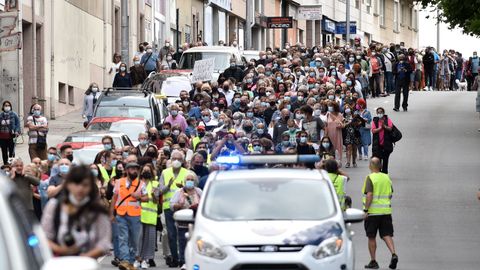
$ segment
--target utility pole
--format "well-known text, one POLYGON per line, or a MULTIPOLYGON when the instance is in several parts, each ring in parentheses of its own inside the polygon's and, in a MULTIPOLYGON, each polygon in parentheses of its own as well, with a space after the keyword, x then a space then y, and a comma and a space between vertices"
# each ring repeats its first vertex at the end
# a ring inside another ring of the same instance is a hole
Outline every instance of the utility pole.
POLYGON ((436 45, 437 49, 437 52, 440 53, 440 22, 441 24, 440 15, 439 8, 437 5, 437 47, 436 45))
POLYGON ((180 48, 179 39, 179 8, 177 8, 176 11, 176 50, 178 53, 179 46, 180 48))
MULTIPOLYGON (((245 50, 249 50, 252 46, 252 33, 251 29, 253 22, 253 11, 252 2, 254 1, 247 0, 246 3, 246 15, 245 34, 245 41, 244 48, 245 50)), ((240 46, 240 44, 236 45, 239 46, 240 46)))
POLYGON ((350 0, 346 0, 346 44, 350 45, 350 0))
POLYGON ((128 7, 128 0, 121 0, 121 52, 122 62, 126 63, 128 67, 129 63, 129 28, 128 7))

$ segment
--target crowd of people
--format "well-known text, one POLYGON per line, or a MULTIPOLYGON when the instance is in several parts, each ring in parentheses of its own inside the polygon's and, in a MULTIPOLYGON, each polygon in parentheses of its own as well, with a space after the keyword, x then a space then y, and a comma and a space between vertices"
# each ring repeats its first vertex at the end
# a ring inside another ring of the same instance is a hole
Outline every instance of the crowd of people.
MULTIPOLYGON (((395 142, 393 121, 381 107, 369 110, 367 100, 396 93, 394 110, 399 111, 400 106, 407 112, 409 91, 421 89, 426 80, 427 89, 441 89, 434 81, 439 75, 445 86, 452 82, 450 62, 456 71, 461 65, 460 79, 468 78, 468 66, 455 60, 454 55, 462 56, 452 50, 439 57, 431 47, 422 51, 405 47, 401 44, 373 44, 364 49, 357 38, 353 46, 332 46, 306 48, 300 44, 279 49, 268 48, 260 52, 258 60, 252 60, 245 66, 237 66, 233 59, 229 67, 213 82, 197 82, 181 92, 178 100, 168 106, 168 114, 161 126, 138 135, 139 146, 118 148, 110 136, 102 138, 104 149, 98 153, 93 163, 86 165, 73 164, 73 148, 67 144, 58 149, 46 145, 48 122, 39 104, 33 104, 27 122, 31 163, 25 166, 22 160, 15 158, 12 140, 19 132, 19 122, 10 102, 5 101, 2 106, 0 133, 3 162, 2 170, 16 183, 30 211, 40 219, 49 239, 52 250, 58 255, 82 255, 96 258, 109 252, 111 246, 115 257, 112 263, 122 269, 146 268, 155 266, 154 255, 160 235, 164 259, 170 267, 184 266, 185 233, 188 228, 174 224, 173 213, 181 209, 196 209, 210 173, 229 168, 215 161, 221 156, 271 154, 318 154, 322 161, 316 164, 298 164, 310 168, 323 168, 333 175, 345 175, 341 168, 356 168, 359 162, 369 160, 372 172, 378 174, 366 185, 365 194, 375 194, 378 181, 388 182, 384 176, 388 174, 388 162, 395 142), (429 64, 431 54, 434 58, 433 76, 429 64)), ((133 61, 146 72, 156 71, 166 66, 172 68, 179 56, 167 42, 159 54, 153 53, 151 45, 143 42, 133 61)), ((117 54, 111 70, 115 74, 114 87, 131 87, 138 82, 117 54)), ((99 86, 93 82, 87 90, 83 114, 90 121, 94 105, 99 96, 99 86)), ((350 204, 343 190, 344 184, 335 184, 343 209, 350 204)), ((393 229, 381 232, 382 237, 393 236, 393 229)), ((381 222, 377 220, 367 233, 372 238, 372 229, 381 222)), ((396 256, 391 240, 391 253, 396 256)), ((376 268, 372 261, 369 268, 376 268)))

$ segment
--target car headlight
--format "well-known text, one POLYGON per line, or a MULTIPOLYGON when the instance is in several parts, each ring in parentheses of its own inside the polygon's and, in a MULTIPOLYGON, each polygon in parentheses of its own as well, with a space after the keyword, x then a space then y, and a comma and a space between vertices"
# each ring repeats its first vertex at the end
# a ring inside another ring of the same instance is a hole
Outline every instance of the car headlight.
POLYGON ((339 254, 342 248, 343 244, 343 239, 339 236, 335 236, 322 241, 320 244, 313 253, 312 256, 316 259, 322 259, 331 256, 339 254))
POLYGON ((227 255, 220 246, 219 246, 211 241, 208 241, 199 237, 196 241, 196 245, 198 253, 204 256, 220 260, 226 259, 227 255))

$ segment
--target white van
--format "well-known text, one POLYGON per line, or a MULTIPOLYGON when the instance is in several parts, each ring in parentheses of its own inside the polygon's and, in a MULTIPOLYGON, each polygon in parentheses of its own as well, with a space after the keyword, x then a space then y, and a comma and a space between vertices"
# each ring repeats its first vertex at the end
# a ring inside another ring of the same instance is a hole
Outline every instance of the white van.
POLYGON ((214 58, 215 60, 213 79, 216 81, 221 73, 230 66, 230 59, 234 58, 238 66, 246 66, 246 61, 244 57, 242 57, 241 52, 237 49, 239 48, 220 46, 203 46, 199 47, 196 47, 189 49, 183 53, 178 66, 178 69, 183 70, 193 70, 195 61, 214 58))

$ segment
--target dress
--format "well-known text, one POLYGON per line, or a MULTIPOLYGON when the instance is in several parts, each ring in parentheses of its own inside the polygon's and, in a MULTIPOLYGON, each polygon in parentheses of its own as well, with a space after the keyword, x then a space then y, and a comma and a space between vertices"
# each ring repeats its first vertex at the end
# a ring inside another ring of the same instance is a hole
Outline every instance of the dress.
POLYGON ((336 157, 340 160, 342 160, 343 153, 342 148, 343 144, 342 131, 342 126, 343 125, 339 124, 343 122, 343 117, 339 112, 337 116, 336 116, 330 113, 327 113, 327 135, 331 140, 335 149, 336 153, 336 157))
POLYGON ((372 141, 371 129, 370 129, 372 118, 370 111, 369 112, 366 108, 364 111, 360 112, 360 116, 365 120, 365 125, 364 125, 359 128, 361 141, 361 145, 371 145, 372 141))
POLYGON ((343 144, 346 146, 349 145, 360 145, 360 135, 358 126, 356 126, 356 122, 359 121, 354 119, 351 115, 347 115, 345 118, 345 122, 348 123, 343 130, 344 138, 343 144))

